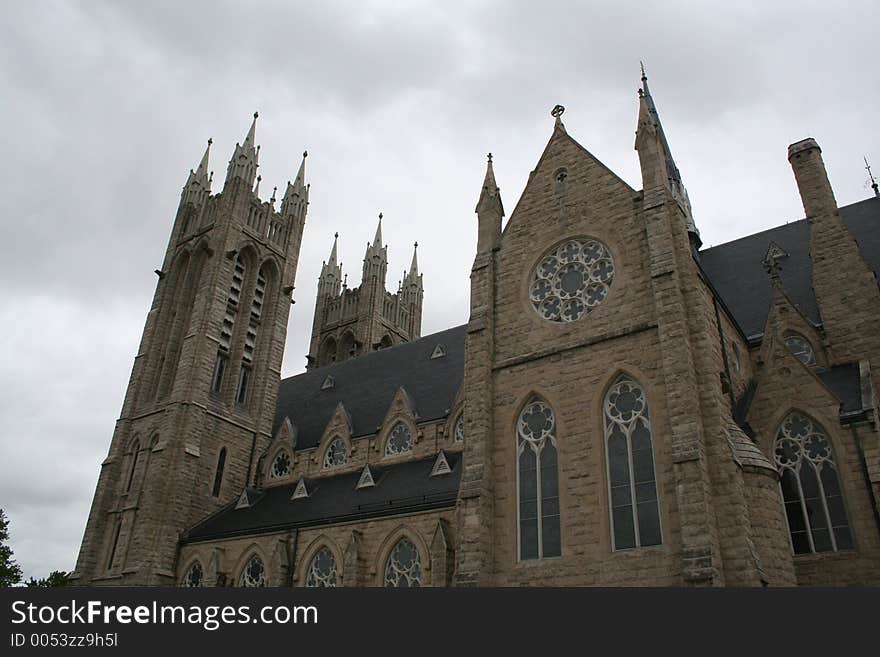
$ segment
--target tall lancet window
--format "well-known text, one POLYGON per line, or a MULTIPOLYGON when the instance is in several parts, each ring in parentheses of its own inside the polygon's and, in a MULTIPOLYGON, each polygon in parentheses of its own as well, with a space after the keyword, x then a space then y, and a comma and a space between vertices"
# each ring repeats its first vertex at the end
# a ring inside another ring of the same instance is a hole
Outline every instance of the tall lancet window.
POLYGON ((839 478, 829 438, 823 429, 809 418, 797 412, 792 412, 783 421, 777 433, 774 448, 774 458, 781 476, 780 485, 790 533, 793 551, 797 554, 852 549, 853 543, 842 495, 839 478))
POLYGON ((516 423, 517 444, 519 559, 524 560, 560 556, 561 552, 560 527, 560 509, 558 491, 558 468, 555 415, 551 407, 542 398, 535 396, 530 399, 521 412, 516 423))
POLYGON ((607 393, 603 404, 607 463, 611 511, 612 547, 616 550, 661 544, 660 523, 649 411, 644 391, 640 384, 624 374, 616 380, 607 393))

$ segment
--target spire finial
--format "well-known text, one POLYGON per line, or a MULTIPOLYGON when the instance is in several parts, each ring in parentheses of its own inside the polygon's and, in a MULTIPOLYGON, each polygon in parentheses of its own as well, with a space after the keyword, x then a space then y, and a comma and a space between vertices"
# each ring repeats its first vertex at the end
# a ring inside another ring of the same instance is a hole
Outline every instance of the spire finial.
POLYGON ((254 189, 253 192, 258 198, 259 196, 259 189, 262 178, 259 174, 256 179, 256 184, 254 189))
POLYGON ((872 172, 866 156, 863 157, 865 164, 865 168, 867 171, 871 182, 871 186, 875 193, 875 197, 880 198, 880 186, 877 181, 874 177, 872 172))
POLYGON ((641 79, 644 83, 647 79, 647 78, 643 61, 640 60, 641 75, 641 79))
POLYGON ((270 199, 270 202, 274 204, 276 200, 277 185, 274 188, 273 186, 273 191, 272 195, 270 199))
POLYGON ((491 164, 493 160, 493 156, 491 152, 487 154, 488 163, 490 163, 491 164))

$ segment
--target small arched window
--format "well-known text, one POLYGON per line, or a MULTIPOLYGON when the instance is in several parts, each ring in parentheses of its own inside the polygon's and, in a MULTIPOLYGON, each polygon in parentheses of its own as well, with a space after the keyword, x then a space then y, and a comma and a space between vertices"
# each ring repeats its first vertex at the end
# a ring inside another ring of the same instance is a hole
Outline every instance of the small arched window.
POLYGON ((814 351, 811 344, 803 335, 796 333, 790 333, 785 338, 784 342, 789 351, 800 361, 804 364, 809 366, 816 365, 816 360, 814 351))
POLYGON ((792 412, 783 421, 777 433, 774 446, 774 459, 781 475, 780 484, 793 550, 795 554, 853 549, 853 541, 849 527, 840 484, 830 441, 824 430, 809 418, 799 412, 792 412))
POLYGON ((560 516, 555 415, 548 403, 535 395, 523 408, 516 423, 517 459, 519 554, 521 560, 561 556, 560 526, 560 516))
POLYGON ((126 492, 130 492, 135 476, 138 462, 140 455, 140 443, 137 439, 133 444, 131 449, 130 464, 126 487, 126 492))
POLYGON ((323 468, 327 469, 341 466, 347 463, 348 452, 345 442, 340 436, 331 442, 324 453, 323 468))
POLYGON ((386 442, 385 455, 394 455, 406 452, 411 451, 413 444, 413 439, 412 434, 408 426, 402 422, 398 422, 389 434, 386 442))
POLYGON ((621 376, 609 389, 603 404, 612 529, 612 546, 615 550, 661 544, 661 537, 657 490, 653 456, 652 437, 647 401, 641 385, 627 376, 621 376))
POLYGON ((212 492, 212 497, 218 497, 220 494, 223 475, 226 457, 226 449, 224 446, 219 452, 215 475, 212 492))
POLYGON ((270 478, 283 478, 288 476, 290 472, 291 462, 290 456, 285 450, 281 450, 274 458, 270 472, 270 478))
POLYGON ((305 586, 310 588, 331 587, 336 587, 338 584, 338 577, 336 560, 332 551, 327 546, 323 546, 312 558, 307 571, 305 586))
POLYGON ((414 543, 410 539, 403 537, 394 547, 391 551, 386 562, 384 576, 384 586, 389 587, 405 588, 410 587, 421 587, 422 570, 418 551, 414 543))
POLYGON ((202 567, 199 561, 195 561, 186 572, 181 585, 184 587, 201 587, 203 584, 203 572, 202 567))
POLYGON ((240 577, 239 584, 242 587, 263 587, 267 586, 264 564, 261 558, 254 554, 247 563, 240 577))
POLYGON ((463 413, 460 413, 455 423, 454 428, 453 434, 455 442, 464 442, 464 430, 463 413))

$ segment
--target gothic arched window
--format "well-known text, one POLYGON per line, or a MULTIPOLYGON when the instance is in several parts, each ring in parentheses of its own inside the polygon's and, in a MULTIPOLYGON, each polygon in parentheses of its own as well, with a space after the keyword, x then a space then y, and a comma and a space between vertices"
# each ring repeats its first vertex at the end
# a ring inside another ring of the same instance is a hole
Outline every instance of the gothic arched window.
POLYGON ((242 572, 240 579, 240 587, 263 587, 267 586, 264 564, 261 558, 257 555, 253 555, 242 572))
POLYGON ((785 338, 784 342, 789 351, 799 360, 804 364, 809 366, 816 364, 815 354, 811 344, 803 335, 796 333, 790 333, 785 338))
POLYGON ((184 587, 201 587, 203 582, 203 571, 200 562, 195 561, 186 572, 181 585, 184 587))
POLYGON ((780 485, 790 533, 792 548, 796 554, 851 549, 853 545, 839 479, 829 437, 819 425, 801 413, 792 412, 783 421, 777 433, 774 446, 774 458, 781 475, 780 485))
POLYGON ((393 548, 386 562, 384 576, 384 586, 389 587, 405 588, 421 586, 421 576, 422 570, 418 550, 412 541, 404 537, 393 548))
POLYGON ((270 478, 283 478, 289 475, 291 463, 290 455, 286 451, 282 450, 276 455, 271 467, 270 474, 270 478))
POLYGON ((385 455, 393 455, 411 451, 413 444, 413 439, 412 434, 408 426, 402 422, 398 422, 389 434, 386 442, 385 455))
POLYGON ((541 397, 533 396, 523 408, 516 423, 518 472, 517 484, 518 500, 519 556, 521 560, 560 556, 561 552, 560 529, 560 511, 558 491, 558 475, 555 415, 551 407, 541 397))
POLYGON ((605 299, 610 289, 614 273, 614 266, 611 254, 607 247, 599 241, 586 238, 579 238, 563 242, 541 260, 533 272, 529 286, 529 296, 533 306, 542 318, 555 322, 568 322, 577 320, 589 313, 605 299))
POLYGON ((616 550, 661 544, 660 522, 652 443, 652 435, 647 402, 644 391, 638 382, 624 375, 617 379, 606 394, 603 406, 612 527, 612 548, 616 550))
POLYGON ((335 557, 332 551, 327 546, 323 546, 312 558, 307 571, 305 586, 313 588, 328 587, 336 587, 338 582, 337 566, 335 557))
POLYGON ((347 463, 348 452, 345 442, 340 436, 331 442, 327 448, 324 455, 323 466, 326 469, 341 466, 347 463))

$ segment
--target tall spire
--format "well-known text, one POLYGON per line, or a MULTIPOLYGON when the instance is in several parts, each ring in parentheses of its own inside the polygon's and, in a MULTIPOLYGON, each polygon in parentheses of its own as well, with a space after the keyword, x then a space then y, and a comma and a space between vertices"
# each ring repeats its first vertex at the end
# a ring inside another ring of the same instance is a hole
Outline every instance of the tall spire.
POLYGON ((383 215, 380 211, 379 216, 378 223, 373 243, 374 248, 382 248, 382 221, 383 215))
POLYGON ((334 241, 328 263, 334 266, 338 265, 337 264, 337 252, 338 238, 339 234, 337 231, 334 236, 334 241))
POLYGON ((872 188, 874 192, 876 198, 880 198, 880 186, 872 173, 870 164, 869 164, 866 156, 864 156, 865 167, 868 173, 872 188))
POLYGON ((500 190, 496 183, 493 166, 493 157, 490 152, 487 156, 487 167, 481 192, 475 210, 478 216, 478 241, 477 250, 478 254, 492 249, 497 245, 501 232, 501 219, 505 214, 500 194, 500 190))
POLYGON ((412 260, 409 272, 409 276, 418 276, 418 267, 417 254, 418 242, 415 242, 414 245, 412 260))
POLYGON ((253 120, 245 139, 241 145, 237 143, 228 166, 226 181, 227 185, 234 178, 240 178, 244 180, 249 189, 253 186, 258 165, 259 147, 254 147, 255 131, 255 127, 258 116, 258 112, 254 112, 253 120))
POLYGON ((182 202, 187 203, 199 204, 203 199, 206 194, 210 193, 210 186, 211 180, 208 173, 209 157, 212 141, 209 137, 206 148, 199 165, 195 171, 191 170, 184 188, 183 197, 182 202))
POLYGON ((363 276, 361 281, 366 282, 375 278, 384 285, 387 269, 387 247, 383 245, 382 238, 382 220, 383 216, 380 212, 375 236, 372 244, 368 243, 364 259, 363 276))
POLYGON ((689 235, 698 248, 702 243, 694 220, 688 195, 677 166, 674 160, 658 114, 657 108, 648 86, 648 81, 645 71, 644 64, 640 62, 641 71, 640 108, 640 122, 645 110, 659 133, 659 137, 664 150, 665 156, 666 171, 672 195, 684 213, 689 235))
POLYGON ((298 171, 293 183, 288 181, 285 193, 282 202, 281 211, 283 215, 305 207, 308 203, 309 187, 305 182, 305 162, 308 155, 308 151, 304 151, 298 171))

